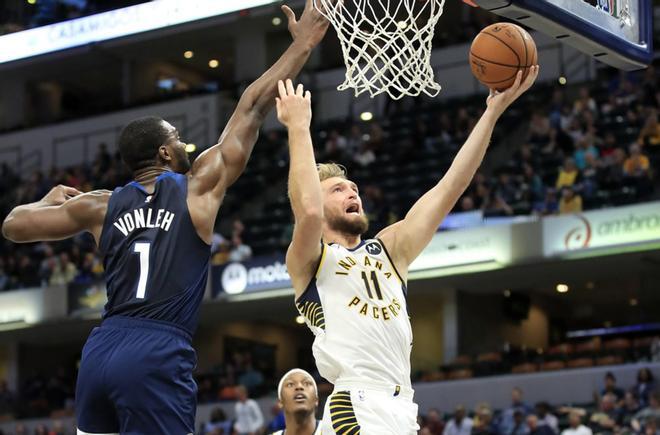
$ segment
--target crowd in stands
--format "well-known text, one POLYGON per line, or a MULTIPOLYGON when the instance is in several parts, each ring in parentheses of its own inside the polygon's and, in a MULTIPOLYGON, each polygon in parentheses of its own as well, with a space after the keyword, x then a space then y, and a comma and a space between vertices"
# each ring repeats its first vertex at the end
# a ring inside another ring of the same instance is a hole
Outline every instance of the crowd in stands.
MULTIPOLYGON (((479 211, 485 217, 539 214, 573 213, 600 207, 627 204, 653 198, 655 173, 660 166, 660 124, 658 120, 659 88, 656 70, 652 67, 643 72, 628 74, 614 73, 605 86, 581 87, 573 99, 564 88, 549 89, 539 88, 538 94, 549 93, 551 103, 545 108, 528 99, 527 104, 538 107, 531 116, 526 139, 510 159, 490 174, 478 173, 455 209, 455 213, 479 211)), ((342 162, 360 187, 365 209, 370 219, 372 233, 402 217, 415 200, 438 180, 478 119, 484 104, 480 96, 472 106, 464 100, 448 106, 427 105, 395 108, 390 117, 370 124, 341 123, 316 130, 317 160, 342 162)), ((288 161, 285 134, 272 130, 261 139, 245 174, 228 193, 223 209, 235 213, 266 189, 279 185, 281 190, 270 195, 275 201, 263 201, 257 213, 252 209, 243 216, 233 214, 232 224, 213 238, 213 264, 245 260, 255 255, 283 252, 290 239, 292 222, 284 183, 288 161)), ((85 283, 102 277, 103 268, 90 236, 82 235, 64 242, 16 245, 3 240, 0 249, 0 290, 77 282, 85 283)), ((22 176, 6 165, 0 167, 0 217, 4 218, 13 205, 39 200, 53 186, 61 183, 86 191, 123 185, 130 177, 117 155, 111 155, 103 144, 91 164, 22 176)), ((515 128, 522 114, 515 112, 502 128, 515 128)))
POLYGON ((625 434, 658 435, 660 425, 660 391, 651 371, 642 368, 638 374, 636 384, 626 389, 619 387, 615 375, 609 372, 605 376, 603 388, 599 391, 594 392, 594 402, 580 405, 570 404, 551 404, 547 402, 540 402, 532 406, 524 400, 523 390, 514 387, 511 394, 511 406, 501 410, 493 410, 488 403, 479 403, 472 412, 467 412, 464 406, 457 406, 452 413, 445 414, 440 410, 432 409, 419 418, 421 430, 419 435, 604 435, 625 434))

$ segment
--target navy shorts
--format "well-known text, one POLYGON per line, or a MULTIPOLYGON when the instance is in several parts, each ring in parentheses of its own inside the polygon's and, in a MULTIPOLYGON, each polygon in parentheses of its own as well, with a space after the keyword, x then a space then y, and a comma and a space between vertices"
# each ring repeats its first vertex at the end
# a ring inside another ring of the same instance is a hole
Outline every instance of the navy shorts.
POLYGON ((196 354, 191 345, 191 337, 186 331, 171 324, 151 320, 122 317, 110 317, 92 331, 84 347, 76 387, 76 414, 78 429, 88 433, 156 434, 170 434, 174 435, 194 433, 197 387, 192 375, 196 362, 196 354))

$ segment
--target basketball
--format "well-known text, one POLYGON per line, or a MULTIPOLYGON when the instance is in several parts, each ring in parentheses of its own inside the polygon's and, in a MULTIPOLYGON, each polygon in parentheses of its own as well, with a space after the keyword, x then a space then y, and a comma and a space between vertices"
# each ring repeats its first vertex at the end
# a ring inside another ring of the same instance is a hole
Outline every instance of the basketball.
POLYGON ((470 65, 473 73, 478 80, 489 88, 502 91, 513 85, 519 68, 523 70, 523 80, 527 77, 530 67, 537 64, 537 49, 534 41, 527 31, 517 25, 509 23, 496 23, 485 28, 475 37, 470 50, 470 65))

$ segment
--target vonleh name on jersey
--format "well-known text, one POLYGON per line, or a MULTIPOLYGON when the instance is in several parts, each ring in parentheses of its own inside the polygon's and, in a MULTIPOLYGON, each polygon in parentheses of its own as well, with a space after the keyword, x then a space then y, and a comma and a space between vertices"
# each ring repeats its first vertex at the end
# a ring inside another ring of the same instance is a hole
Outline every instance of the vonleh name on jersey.
POLYGON ((176 214, 164 209, 159 209, 155 211, 151 208, 138 208, 126 213, 117 220, 113 225, 125 236, 127 236, 136 229, 147 228, 159 228, 165 231, 168 231, 176 214))

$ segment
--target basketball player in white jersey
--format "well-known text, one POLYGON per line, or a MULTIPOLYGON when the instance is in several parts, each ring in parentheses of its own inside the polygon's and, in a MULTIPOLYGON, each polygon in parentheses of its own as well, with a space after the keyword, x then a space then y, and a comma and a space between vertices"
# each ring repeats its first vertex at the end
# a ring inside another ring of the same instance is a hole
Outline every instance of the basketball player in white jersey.
POLYGON ((316 418, 316 412, 318 405, 318 392, 316 383, 312 376, 306 371, 298 368, 291 370, 282 377, 278 386, 278 395, 279 403, 284 412, 285 418, 285 429, 280 431, 275 432, 270 435, 320 435, 320 425, 316 418))
POLYGON ((287 266, 295 290, 296 304, 315 336, 313 350, 319 373, 334 385, 334 391, 327 401, 321 426, 322 434, 409 435, 417 433, 417 407, 414 403, 410 377, 410 355, 413 338, 406 305, 406 282, 408 267, 429 243, 443 220, 469 185, 485 154, 496 122, 507 107, 532 85, 538 75, 538 66, 533 66, 524 83, 520 72, 512 88, 500 93, 490 92, 486 109, 444 177, 415 203, 404 219, 382 230, 375 239, 361 240, 368 227, 357 186, 348 179, 343 168, 334 164, 316 165, 310 132, 311 114, 311 95, 299 85, 297 91, 290 80, 278 83, 280 96, 277 100, 278 119, 288 128, 290 154, 289 193, 295 220, 293 237, 287 253, 287 266))

